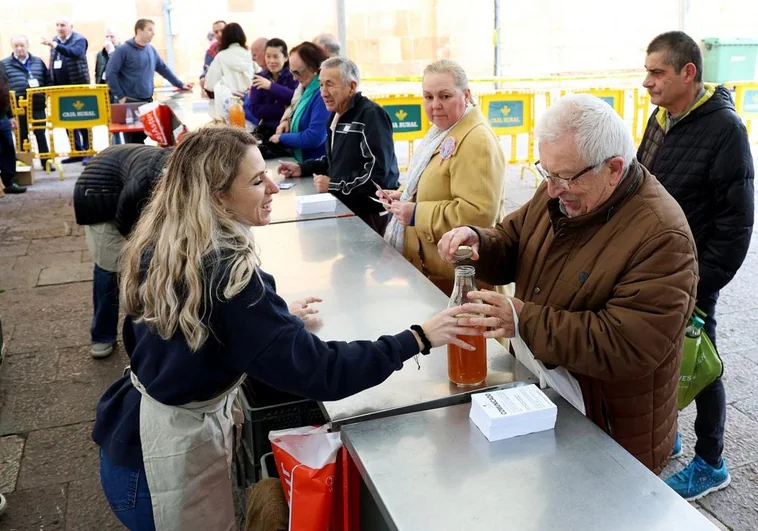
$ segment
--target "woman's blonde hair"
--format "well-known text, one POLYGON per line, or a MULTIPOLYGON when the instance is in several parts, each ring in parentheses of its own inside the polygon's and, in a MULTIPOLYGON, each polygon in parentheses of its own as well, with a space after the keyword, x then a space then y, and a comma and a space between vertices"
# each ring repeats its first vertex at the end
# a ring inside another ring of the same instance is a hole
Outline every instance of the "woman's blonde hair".
POLYGON ((228 127, 211 126, 186 134, 168 159, 167 165, 155 188, 151 198, 121 254, 121 300, 126 313, 144 322, 167 341, 180 330, 191 350, 196 351, 204 344, 210 332, 204 317, 208 315, 214 298, 220 296, 211 289, 223 263, 227 284, 219 289, 227 300, 239 293, 257 272, 258 261, 251 230, 233 218, 220 201, 221 194, 229 190, 237 174, 240 163, 251 147, 257 148, 255 138, 244 131, 228 127))
MULTIPOLYGON (((466 72, 458 62, 450 59, 440 59, 428 65, 424 70, 422 78, 430 74, 449 74, 452 78, 456 87, 465 95, 469 88, 469 84, 466 72)), ((466 98, 466 103, 477 104, 472 94, 466 98)))
POLYGON ((446 73, 451 75, 456 86, 464 93, 469 87, 468 79, 465 71, 461 65, 455 61, 450 59, 440 59, 430 64, 424 69, 423 76, 424 77, 429 74, 439 74, 446 73))

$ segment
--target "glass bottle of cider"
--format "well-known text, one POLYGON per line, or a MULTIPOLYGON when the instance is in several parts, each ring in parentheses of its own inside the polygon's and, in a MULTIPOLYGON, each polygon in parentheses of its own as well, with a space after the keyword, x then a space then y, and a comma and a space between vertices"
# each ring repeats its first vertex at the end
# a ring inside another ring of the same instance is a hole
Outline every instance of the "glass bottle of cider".
MULTIPOLYGON (((475 350, 465 350, 453 344, 448 344, 447 348, 448 356, 448 375, 450 382, 460 386, 472 386, 480 384, 485 381, 487 373, 486 338, 481 335, 464 335, 457 338, 475 347, 475 350)), ((468 303, 480 303, 482 301, 468 300, 468 292, 476 290, 475 277, 475 268, 471 264, 472 249, 467 246, 460 246, 455 253, 456 262, 454 287, 450 299, 448 309, 468 303)), ((461 314, 457 317, 481 317, 480 315, 468 314, 461 314)))

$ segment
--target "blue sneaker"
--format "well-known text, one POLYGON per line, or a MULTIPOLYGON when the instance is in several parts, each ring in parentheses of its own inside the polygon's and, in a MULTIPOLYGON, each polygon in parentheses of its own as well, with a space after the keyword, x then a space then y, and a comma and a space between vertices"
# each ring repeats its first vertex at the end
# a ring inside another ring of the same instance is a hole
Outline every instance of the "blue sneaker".
POLYGON ((670 457, 671 459, 676 458, 682 455, 683 453, 682 447, 681 436, 679 432, 677 433, 670 457))
POLYGON ((696 455, 692 462, 682 471, 667 479, 665 482, 670 487, 687 501, 695 501, 713 492, 726 488, 729 484, 731 480, 726 464, 726 460, 722 458, 722 462, 721 467, 717 468, 712 467, 700 457, 696 455))

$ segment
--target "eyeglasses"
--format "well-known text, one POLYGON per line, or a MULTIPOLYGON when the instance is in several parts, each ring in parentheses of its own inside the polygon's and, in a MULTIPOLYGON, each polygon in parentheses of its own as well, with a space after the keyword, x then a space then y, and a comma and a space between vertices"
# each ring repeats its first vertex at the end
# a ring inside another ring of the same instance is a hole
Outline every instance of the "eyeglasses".
POLYGON ((565 190, 569 189, 572 182, 593 170, 603 165, 614 157, 611 157, 598 164, 589 166, 585 168, 570 178, 563 178, 554 175, 550 175, 540 164, 539 160, 535 162, 535 167, 543 180, 549 180, 552 184, 565 190))
POLYGON ((305 66, 300 69, 295 70, 294 68, 290 70, 294 78, 295 77, 299 78, 309 69, 307 68, 309 67, 305 66))

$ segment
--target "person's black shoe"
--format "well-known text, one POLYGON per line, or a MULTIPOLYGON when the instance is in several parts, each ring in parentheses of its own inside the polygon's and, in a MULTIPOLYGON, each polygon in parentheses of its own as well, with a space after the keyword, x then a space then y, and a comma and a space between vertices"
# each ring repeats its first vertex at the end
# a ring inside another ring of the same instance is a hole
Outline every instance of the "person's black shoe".
POLYGON ((83 157, 69 157, 64 159, 60 162, 63 164, 76 163, 81 162, 83 161, 83 157))
POLYGON ((5 185, 4 190, 5 193, 12 194, 17 194, 24 193, 27 191, 27 187, 21 186, 14 182, 13 182, 9 185, 5 185))

